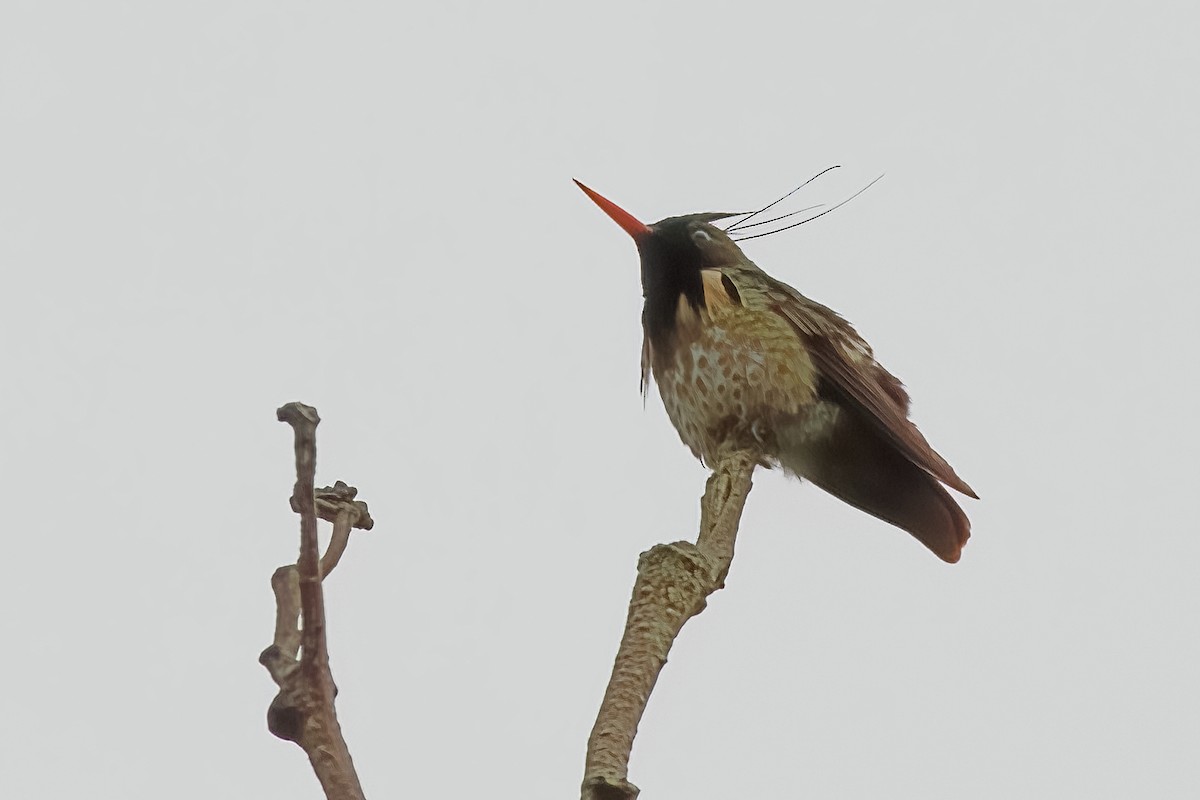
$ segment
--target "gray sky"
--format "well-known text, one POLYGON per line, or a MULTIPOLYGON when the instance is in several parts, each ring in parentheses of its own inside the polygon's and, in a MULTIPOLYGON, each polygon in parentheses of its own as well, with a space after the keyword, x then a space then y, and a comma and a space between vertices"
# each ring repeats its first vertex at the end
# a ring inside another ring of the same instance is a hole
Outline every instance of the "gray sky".
POLYGON ((728 585, 684 631, 649 706, 630 771, 646 797, 1184 798, 1200 793, 1196 520, 1195 311, 1200 171, 1195 5, 1114 3, 641 4, 339 4, 247 3, 8 3, 0 13, 1 474, 8 528, 3 589, 3 795, 11 797, 320 797, 301 751, 268 735, 263 716, 275 689, 255 659, 272 634, 271 570, 296 555, 290 431, 273 419, 277 405, 299 399, 320 408, 318 480, 355 483, 377 519, 327 584, 338 708, 368 796, 572 798, 623 620, 639 551, 694 534, 705 473, 678 441, 657 400, 637 396, 640 293, 635 248, 569 181, 577 176, 642 218, 760 206, 831 163, 845 166, 797 195, 798 204, 837 202, 883 171, 887 177, 852 203, 808 226, 747 244, 758 265, 850 318, 913 393, 915 420, 983 499, 965 502, 974 530, 961 564, 947 567, 904 534, 777 473, 757 476, 728 585))

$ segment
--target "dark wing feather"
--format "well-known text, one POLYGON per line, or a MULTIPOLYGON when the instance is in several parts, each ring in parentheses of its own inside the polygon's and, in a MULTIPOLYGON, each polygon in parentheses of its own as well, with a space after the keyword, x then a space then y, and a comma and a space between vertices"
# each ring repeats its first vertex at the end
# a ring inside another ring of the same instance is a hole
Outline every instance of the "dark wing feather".
POLYGON ((789 322, 808 349, 815 365, 823 377, 832 383, 837 392, 854 406, 914 464, 947 485, 970 497, 978 497, 972 489, 932 447, 908 417, 909 399, 904 387, 898 379, 876 362, 870 347, 846 320, 830 309, 803 296, 787 285, 771 279, 768 293, 777 312, 789 322))

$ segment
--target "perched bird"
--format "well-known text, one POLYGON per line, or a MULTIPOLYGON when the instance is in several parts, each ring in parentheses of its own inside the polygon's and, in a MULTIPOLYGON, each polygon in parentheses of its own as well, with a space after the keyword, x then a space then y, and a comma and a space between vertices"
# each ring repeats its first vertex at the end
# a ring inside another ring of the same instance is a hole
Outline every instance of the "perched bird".
POLYGON ((760 270, 715 222, 739 214, 703 213, 672 217, 647 225, 577 180, 579 187, 635 241, 640 255, 644 302, 643 314, 642 391, 652 374, 669 417, 683 441, 702 462, 714 463, 721 452, 750 449, 767 465, 777 465, 862 510, 911 533, 942 560, 957 563, 970 532, 970 521, 942 484, 976 499, 977 495, 932 447, 908 417, 909 398, 901 382, 876 361, 871 348, 844 318, 760 270))

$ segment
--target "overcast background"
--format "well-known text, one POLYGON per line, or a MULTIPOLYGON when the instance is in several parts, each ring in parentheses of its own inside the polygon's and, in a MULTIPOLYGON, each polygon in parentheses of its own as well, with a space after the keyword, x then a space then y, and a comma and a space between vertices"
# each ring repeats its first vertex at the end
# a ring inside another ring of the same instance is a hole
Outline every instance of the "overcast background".
POLYGON ((296 555, 291 431, 273 418, 281 403, 300 399, 320 409, 318 481, 355 483, 377 519, 326 584, 339 713, 368 796, 576 798, 586 739, 610 671, 640 550, 695 534, 705 472, 678 441, 656 397, 638 398, 640 285, 632 242, 569 182, 577 176, 647 221, 685 212, 756 208, 833 163, 845 166, 798 193, 792 207, 842 200, 882 172, 887 176, 857 200, 812 224, 746 245, 761 267, 849 317, 912 391, 916 422, 984 499, 966 502, 974 533, 960 565, 946 566, 904 534, 777 473, 758 474, 728 584, 684 630, 644 717, 629 775, 647 798, 1185 798, 1200 794, 1197 589, 1196 277, 1200 191, 1197 13, 1192 3, 599 3, 7 3, 0 14, 1 471, 5 516, 0 793, 8 797, 321 797, 302 751, 267 734, 263 714, 276 689, 255 659, 273 630, 270 572, 296 555))

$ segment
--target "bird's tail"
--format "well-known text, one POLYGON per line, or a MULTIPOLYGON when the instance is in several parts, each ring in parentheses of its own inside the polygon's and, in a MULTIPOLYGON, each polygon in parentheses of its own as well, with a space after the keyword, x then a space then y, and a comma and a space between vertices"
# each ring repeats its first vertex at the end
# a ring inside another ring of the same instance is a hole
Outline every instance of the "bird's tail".
POLYGON ((779 458, 782 466, 853 506, 909 532, 940 558, 951 563, 957 562, 970 534, 970 522, 962 510, 937 479, 911 462, 886 438, 853 411, 842 407, 831 424, 814 437, 812 427, 800 421, 779 427, 779 458))

